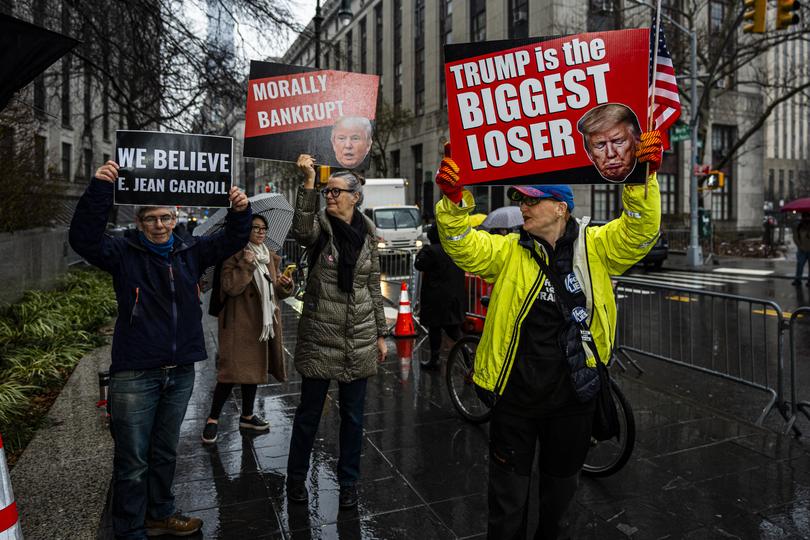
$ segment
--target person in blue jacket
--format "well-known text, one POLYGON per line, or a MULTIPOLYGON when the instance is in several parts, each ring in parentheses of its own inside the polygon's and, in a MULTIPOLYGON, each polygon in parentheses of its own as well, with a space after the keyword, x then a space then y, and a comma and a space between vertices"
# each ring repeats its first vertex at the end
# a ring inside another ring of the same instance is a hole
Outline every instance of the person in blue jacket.
POLYGON ((114 161, 107 161, 97 172, 77 204, 69 232, 69 241, 74 250, 91 264, 112 274, 118 308, 118 315, 113 336, 110 390, 111 429, 114 441, 112 522, 116 539, 140 539, 162 534, 185 536, 195 533, 203 524, 199 518, 183 516, 176 511, 172 489, 180 428, 194 384, 194 363, 207 358, 202 325, 199 280, 204 270, 243 249, 249 238, 252 215, 246 195, 233 186, 228 194, 231 204, 223 231, 206 237, 177 236, 172 233, 177 220, 175 207, 139 207, 136 218, 137 234, 130 238, 105 236, 107 218, 113 205, 113 193, 119 167, 114 161))

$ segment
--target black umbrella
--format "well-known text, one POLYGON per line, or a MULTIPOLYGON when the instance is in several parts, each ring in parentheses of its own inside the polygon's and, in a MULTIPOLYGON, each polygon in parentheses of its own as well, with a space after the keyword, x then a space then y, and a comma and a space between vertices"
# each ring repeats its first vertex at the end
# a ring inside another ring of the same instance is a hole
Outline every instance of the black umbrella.
POLYGON ((7 105, 13 94, 27 85, 52 64, 77 45, 79 41, 64 35, 34 25, 8 15, 0 14, 0 111, 7 105))
MULTIPOLYGON (((291 227, 294 210, 283 195, 276 193, 262 193, 249 198, 253 214, 260 214, 268 221, 268 228, 264 243, 273 251, 277 252, 281 250, 285 239, 291 227)), ((207 236, 215 233, 223 228, 228 209, 220 208, 203 223, 197 226, 193 232, 193 236, 207 236)), ((204 290, 209 289, 213 274, 213 268, 208 268, 204 274, 202 280, 204 290)))

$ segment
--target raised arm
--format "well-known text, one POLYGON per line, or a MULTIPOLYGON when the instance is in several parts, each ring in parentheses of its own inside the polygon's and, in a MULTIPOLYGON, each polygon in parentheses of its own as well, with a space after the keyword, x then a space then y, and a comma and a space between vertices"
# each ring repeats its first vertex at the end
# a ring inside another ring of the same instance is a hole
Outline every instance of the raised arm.
POLYGON ((105 234, 108 217, 113 204, 114 183, 117 179, 119 166, 114 161, 109 161, 98 169, 78 203, 74 212, 69 231, 69 243, 74 250, 91 264, 109 272, 113 272, 119 261, 117 243, 124 242, 109 237, 105 234))
POLYGON ((313 157, 302 153, 297 160, 297 166, 305 173, 305 181, 298 190, 296 198, 295 211, 291 231, 291 236, 304 247, 308 247, 314 244, 320 235, 320 225, 316 217, 319 210, 319 197, 314 188, 315 174, 313 157))
POLYGON ((224 230, 210 236, 201 236, 198 240, 202 262, 201 267, 203 269, 214 265, 235 254, 245 247, 249 239, 252 217, 252 213, 247 196, 234 185, 229 192, 229 198, 231 202, 231 207, 226 214, 224 230))

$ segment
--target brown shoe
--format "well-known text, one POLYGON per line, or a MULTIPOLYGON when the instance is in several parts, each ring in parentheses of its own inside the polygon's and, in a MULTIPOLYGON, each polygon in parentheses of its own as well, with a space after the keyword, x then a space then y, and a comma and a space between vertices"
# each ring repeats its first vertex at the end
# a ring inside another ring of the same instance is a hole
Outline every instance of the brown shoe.
POLYGON ((163 520, 155 520, 145 519, 146 535, 149 536, 170 535, 177 536, 189 536, 196 533, 201 529, 203 522, 200 518, 183 516, 179 512, 163 520))

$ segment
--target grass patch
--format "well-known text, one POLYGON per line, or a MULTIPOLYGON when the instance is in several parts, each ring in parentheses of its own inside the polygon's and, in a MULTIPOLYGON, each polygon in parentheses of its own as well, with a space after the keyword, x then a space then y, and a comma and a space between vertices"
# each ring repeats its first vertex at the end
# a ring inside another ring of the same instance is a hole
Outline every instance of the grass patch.
POLYGON ((12 466, 36 432, 48 410, 80 359, 88 352, 104 343, 106 339, 97 333, 97 329, 116 314, 116 304, 111 277, 99 270, 82 270, 69 271, 56 289, 48 291, 27 291, 20 302, 0 308, 0 428, 8 461, 12 466))

